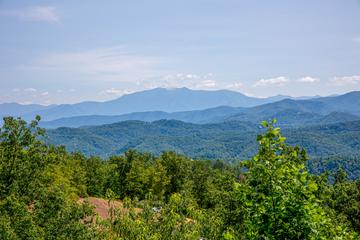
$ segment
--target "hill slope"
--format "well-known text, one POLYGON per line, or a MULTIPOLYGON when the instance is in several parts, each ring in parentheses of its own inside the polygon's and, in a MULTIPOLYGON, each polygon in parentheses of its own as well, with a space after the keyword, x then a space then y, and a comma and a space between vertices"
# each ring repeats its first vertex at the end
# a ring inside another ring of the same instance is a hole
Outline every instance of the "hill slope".
POLYGON ((72 117, 66 118, 62 118, 51 121, 47 121, 41 122, 41 126, 45 128, 71 127, 92 126, 115 123, 122 121, 137 120, 142 121, 151 122, 164 119, 167 120, 178 120, 191 123, 203 123, 222 122, 227 116, 231 116, 243 110, 242 108, 238 108, 225 106, 222 106, 203 110, 199 110, 169 113, 160 111, 144 112, 138 112, 120 115, 113 116, 109 115, 101 115, 79 116, 72 117))
POLYGON ((10 103, 3 103, 1 104, 0 105, 0 116, 10 116, 8 115, 15 116, 20 116, 34 112, 52 108, 53 107, 55 107, 55 105, 46 106, 42 105, 34 104, 30 104, 24 105, 26 104, 10 103))
MULTIPOLYGON (((128 121, 112 124, 92 127, 74 128, 60 128, 48 131, 49 138, 49 142, 59 145, 65 145, 69 151, 79 151, 87 155, 97 155, 106 156, 122 153, 129 149, 136 149, 142 151, 148 151, 157 154, 165 150, 172 150, 196 158, 221 159, 247 158, 253 155, 256 150, 256 136, 261 130, 258 125, 252 123, 236 122, 226 122, 214 124, 195 124, 172 120, 160 120, 152 123, 137 121, 128 121)), ((289 138, 291 144, 298 144, 306 149, 311 156, 320 156, 338 154, 360 154, 360 121, 351 122, 309 127, 310 128, 283 129, 284 135, 289 138)))
POLYGON ((323 97, 306 100, 300 100, 286 99, 273 103, 266 104, 246 109, 234 115, 228 117, 227 120, 250 121, 259 122, 264 119, 270 119, 277 118, 282 125, 305 125, 321 121, 325 123, 336 122, 342 118, 350 120, 356 120, 360 115, 360 91, 352 92, 342 95, 331 97, 323 97))

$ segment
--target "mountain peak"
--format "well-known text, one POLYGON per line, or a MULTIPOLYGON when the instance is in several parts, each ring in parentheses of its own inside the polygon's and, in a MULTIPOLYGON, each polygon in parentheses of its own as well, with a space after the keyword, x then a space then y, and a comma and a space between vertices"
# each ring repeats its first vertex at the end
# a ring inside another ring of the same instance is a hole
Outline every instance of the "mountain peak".
MULTIPOLYGON (((137 112, 161 111, 169 113, 208 109, 221 106, 238 107, 251 107, 280 101, 287 98, 286 96, 278 96, 267 98, 259 98, 247 96, 235 91, 225 90, 216 90, 212 91, 204 90, 194 90, 185 87, 181 88, 156 88, 144 91, 128 94, 114 100, 103 102, 84 102, 76 104, 72 104, 42 107, 36 106, 30 109, 30 106, 22 106, 17 109, 13 108, 9 111, 4 105, 0 107, 0 115, 5 115, 22 116, 28 120, 33 119, 35 115, 40 115, 46 121, 75 116, 94 115, 119 115, 137 112)), ((317 107, 320 107, 322 101, 331 101, 333 104, 340 105, 342 109, 349 109, 349 104, 355 107, 351 107, 357 109, 360 97, 356 97, 360 92, 351 92, 334 98, 319 98, 317 107)), ((281 104, 288 104, 292 101, 285 101, 281 104)), ((288 98, 288 99, 299 100, 296 98, 288 98)))

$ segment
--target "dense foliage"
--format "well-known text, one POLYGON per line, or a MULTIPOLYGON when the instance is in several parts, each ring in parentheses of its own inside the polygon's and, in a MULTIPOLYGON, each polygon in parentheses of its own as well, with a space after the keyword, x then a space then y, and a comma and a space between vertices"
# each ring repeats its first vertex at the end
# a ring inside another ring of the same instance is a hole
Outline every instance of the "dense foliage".
POLYGON ((328 156, 313 158, 307 162, 307 166, 311 173, 318 174, 329 172, 334 173, 340 168, 344 170, 349 178, 353 180, 357 179, 360 175, 360 155, 356 155, 350 154, 346 155, 340 154, 342 155, 336 155, 328 156))
POLYGON ((38 127, 39 118, 28 124, 20 119, 5 118, 0 134, 0 239, 260 239, 359 239, 360 227, 360 180, 348 180, 345 170, 340 169, 334 174, 326 172, 321 175, 311 175, 307 169, 307 155, 303 149, 287 145, 278 128, 272 123, 263 123, 264 133, 258 136, 258 153, 252 158, 239 164, 232 164, 222 161, 194 160, 172 152, 164 152, 158 156, 130 150, 121 155, 114 155, 105 160, 98 157, 87 157, 78 153, 67 153, 64 148, 46 145, 42 142, 44 131, 38 127), (109 208, 109 218, 100 218, 92 205, 85 199, 90 196, 107 199, 110 206, 121 200, 123 208, 109 208))
MULTIPOLYGON (((257 134, 263 134, 265 129, 257 124, 233 121, 214 124, 194 124, 171 120, 163 120, 150 123, 138 121, 129 121, 106 125, 80 128, 64 128, 48 131, 48 142, 58 145, 64 145, 68 151, 78 151, 88 156, 95 155, 105 157, 121 154, 132 148, 142 152, 148 152, 158 155, 163 151, 173 151, 196 159, 223 159, 228 162, 233 161, 247 159, 255 155, 258 149, 256 138, 257 134)), ((355 157, 360 155, 360 121, 349 122, 298 128, 283 128, 284 135, 288 140, 287 144, 302 146, 312 159, 319 158, 324 160, 335 156, 343 158, 342 163, 348 162, 355 157)), ((346 168, 352 177, 360 176, 356 169, 346 168)), ((315 168, 310 171, 322 170, 315 168)))

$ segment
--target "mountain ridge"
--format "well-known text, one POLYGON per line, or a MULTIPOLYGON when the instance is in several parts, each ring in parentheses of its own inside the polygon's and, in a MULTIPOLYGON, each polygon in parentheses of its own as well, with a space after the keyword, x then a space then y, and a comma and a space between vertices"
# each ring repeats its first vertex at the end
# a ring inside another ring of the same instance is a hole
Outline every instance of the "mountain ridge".
POLYGON ((249 121, 254 123, 277 118, 280 124, 286 126, 291 125, 295 126, 316 124, 319 123, 334 123, 344 121, 353 121, 360 118, 360 92, 353 92, 343 95, 328 97, 322 97, 304 100, 285 99, 275 102, 247 108, 226 106, 220 106, 209 109, 169 113, 164 111, 136 112, 121 115, 111 116, 103 116, 99 115, 62 118, 52 121, 42 123, 42 127, 53 128, 64 126, 73 127, 79 127, 85 125, 98 125, 112 123, 119 121, 133 120, 148 121, 150 122, 162 119, 173 119, 193 123, 206 123, 228 121, 249 121))
MULTIPOLYGON (((216 90, 212 91, 202 90, 193 90, 186 88, 177 88, 173 89, 159 88, 152 89, 125 95, 113 100, 102 102, 87 101, 74 104, 64 104, 56 105, 43 109, 39 109, 29 112, 18 111, 11 114, 21 116, 28 120, 33 119, 36 115, 40 115, 44 120, 48 121, 66 117, 90 115, 120 115, 135 112, 156 111, 173 112, 198 110, 216 107, 225 105, 235 107, 250 107, 260 105, 265 103, 277 101, 287 96, 278 96, 266 98, 259 98, 247 96, 239 92, 227 90, 216 90)), ((0 115, 6 115, 0 111, 0 115)), ((1 103, 0 108, 1 111, 1 103)))

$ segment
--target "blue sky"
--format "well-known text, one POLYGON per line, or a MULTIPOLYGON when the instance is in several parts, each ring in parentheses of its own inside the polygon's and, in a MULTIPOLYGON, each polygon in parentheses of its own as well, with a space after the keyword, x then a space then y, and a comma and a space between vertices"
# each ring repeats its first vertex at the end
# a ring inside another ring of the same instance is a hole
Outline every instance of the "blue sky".
POLYGON ((300 1, 282 0, 258 0, 160 0, 82 1, 0 0, 0 102, 39 103, 43 104, 72 103, 87 100, 101 101, 115 98, 127 93, 158 87, 188 87, 194 89, 228 89, 259 97, 283 94, 295 96, 336 94, 360 89, 360 0, 304 0, 300 1))

